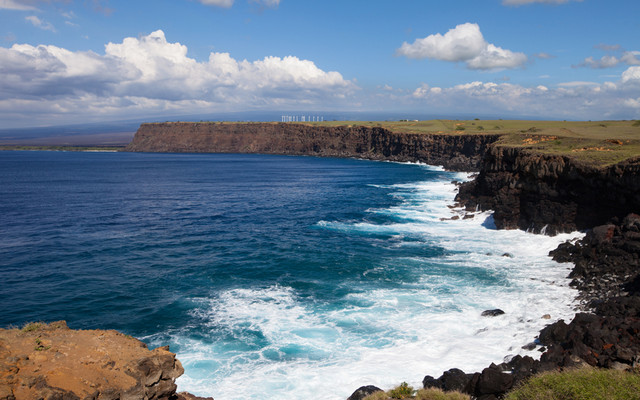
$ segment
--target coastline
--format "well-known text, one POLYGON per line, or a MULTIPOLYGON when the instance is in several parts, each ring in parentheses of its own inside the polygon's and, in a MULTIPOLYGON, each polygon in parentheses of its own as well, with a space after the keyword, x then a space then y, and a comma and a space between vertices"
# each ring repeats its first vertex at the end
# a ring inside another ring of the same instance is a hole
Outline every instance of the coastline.
MULTIPOLYGON (((507 145, 495 145, 500 139, 499 135, 484 143, 477 142, 462 152, 454 145, 447 149, 447 140, 459 141, 460 136, 455 133, 447 135, 422 135, 422 141, 415 135, 405 134, 403 139, 389 140, 396 135, 377 128, 326 128, 281 124, 259 125, 234 124, 230 125, 176 123, 168 125, 142 125, 127 151, 162 151, 263 152, 283 154, 299 153, 320 156, 354 156, 371 159, 386 159, 394 161, 422 161, 428 164, 440 164, 449 169, 479 171, 478 177, 461 188, 456 200, 468 209, 493 209, 497 227, 501 229, 522 229, 551 234, 579 230, 587 231, 611 220, 619 221, 629 214, 640 210, 640 199, 637 195, 640 183, 640 161, 638 157, 598 168, 564 155, 545 154, 543 150, 507 145), (302 148, 293 146, 286 140, 275 143, 261 135, 274 132, 276 127, 283 128, 286 137, 301 137, 302 148), (318 133, 342 139, 337 142, 325 139, 318 142, 314 135, 318 133), (221 139, 231 132, 237 134, 235 143, 221 139), (343 139, 348 135, 355 138, 355 147, 343 139), (443 162, 432 161, 444 157, 449 159, 443 162), (371 140, 376 135, 384 139, 371 140)), ((424 385, 463 390, 481 397, 501 395, 519 381, 536 372, 584 364, 607 366, 613 362, 633 366, 636 361, 622 358, 611 361, 605 359, 595 362, 582 351, 572 352, 570 348, 585 346, 567 344, 565 321, 560 321, 542 330, 538 340, 546 349, 539 362, 529 357, 516 357, 508 363, 488 366, 481 373, 469 374, 454 372, 458 377, 457 387, 449 387, 447 373, 438 379, 426 376, 424 385), (560 333, 548 334, 559 329, 560 333)), ((535 135, 536 129, 529 129, 522 142, 535 144, 548 140, 543 134, 535 135)), ((568 330, 583 329, 589 318, 578 312, 568 330)), ((622 306, 617 308, 623 319, 629 316, 622 306)), ((579 249, 589 239, 589 235, 576 245, 579 249)), ((477 140, 479 136, 465 136, 465 141, 477 140)), ((610 309, 600 307, 600 313, 611 313, 610 309)), ((594 264, 602 263, 602 259, 595 259, 594 264)), ((564 261, 577 260, 566 256, 564 261)), ((594 268, 601 273, 603 268, 594 268)), ((585 287, 578 286, 584 293, 585 287)))
MULTIPOLYGON (((639 278, 636 273, 640 251, 640 218, 634 215, 619 217, 624 210, 614 206, 615 212, 608 216, 597 215, 594 221, 601 221, 605 217, 611 219, 611 224, 592 226, 583 239, 574 244, 563 244, 551 253, 556 261, 575 262, 571 276, 574 280, 573 285, 580 290, 584 309, 595 314, 578 313, 570 324, 560 321, 541 330, 537 345, 544 346, 545 351, 540 360, 517 356, 508 362, 490 366, 476 374, 467 374, 459 370, 449 370, 438 379, 426 376, 423 385, 453 389, 450 377, 455 377, 457 388, 481 398, 493 398, 502 394, 517 382, 536 372, 589 364, 610 368, 631 368, 636 366, 640 352, 636 338, 639 327, 634 319, 639 316, 638 297, 639 278), (619 333, 617 327, 624 327, 624 332, 637 332, 629 334, 619 333)), ((568 201, 566 196, 547 197, 556 186, 558 179, 569 171, 569 175, 593 170, 576 168, 570 160, 545 157, 532 157, 525 151, 512 152, 513 157, 496 162, 496 154, 508 154, 500 151, 492 153, 493 144, 489 144, 479 167, 479 177, 492 185, 478 189, 478 179, 463 185, 467 195, 458 197, 458 204, 470 210, 483 209, 493 201, 498 207, 496 213, 508 211, 510 205, 518 203, 517 222, 522 217, 534 231, 542 231, 545 225, 535 225, 532 215, 540 221, 551 218, 551 222, 566 219, 564 225, 557 224, 546 233, 556 234, 577 223, 577 206, 559 207, 556 214, 554 205, 568 201), (545 214, 538 211, 545 208, 555 212, 545 214), (536 191, 544 196, 534 199, 536 191), (533 213, 529 208, 527 201, 533 204, 533 213), (490 199, 480 203, 481 196, 490 199), (537 180, 545 185, 531 184, 537 180)), ((589 184, 597 185, 611 181, 611 177, 621 177, 623 182, 637 183, 637 165, 632 162, 610 169, 614 174, 602 173, 602 178, 589 179, 589 184)), ((447 154, 447 147, 439 147, 449 139, 430 141, 440 156, 447 154)), ((397 153, 389 155, 390 161, 398 161, 406 157, 406 149, 396 148, 397 153)), ((383 159, 384 148, 380 147, 381 154, 368 152, 370 159, 383 159)), ((514 219, 499 217, 499 221, 507 222, 500 228, 519 228, 508 224, 514 219)), ((350 156, 348 151, 335 147, 329 154, 337 152, 343 157, 350 156)), ((425 141, 413 141, 411 146, 424 145, 425 141)), ((471 159, 479 155, 470 153, 462 155, 471 159)), ((615 193, 620 189, 614 184, 611 192, 615 193)), ((315 148, 314 152, 323 153, 322 148, 315 148)), ((455 164, 460 166, 460 152, 455 164)), ((632 197, 630 207, 636 208, 632 197)), ((352 142, 357 150, 360 143, 352 142)), ((363 135, 365 141, 372 136, 363 135)), ((286 154, 295 153, 290 148, 286 154)))

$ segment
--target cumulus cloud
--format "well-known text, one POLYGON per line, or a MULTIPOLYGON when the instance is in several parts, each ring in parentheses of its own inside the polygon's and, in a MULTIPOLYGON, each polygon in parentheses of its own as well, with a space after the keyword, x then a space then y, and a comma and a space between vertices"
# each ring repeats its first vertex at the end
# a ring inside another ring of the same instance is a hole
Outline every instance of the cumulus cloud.
POLYGON ((632 66, 634 67, 630 67, 622 73, 622 75, 621 79, 622 83, 631 83, 640 84, 640 67, 636 66, 632 66))
POLYGON ((522 53, 513 52, 488 43, 484 38, 478 25, 473 23, 466 23, 457 26, 443 35, 438 33, 416 40, 411 44, 404 42, 395 54, 415 59, 422 59, 426 58, 454 62, 465 62, 469 69, 494 70, 513 68, 521 66, 527 61, 527 56, 522 53))
POLYGON ((47 22, 42 20, 36 16, 28 16, 24 19, 29 22, 34 26, 44 30, 47 30, 52 32, 56 32, 56 31, 55 27, 51 24, 47 22))
POLYGON ((605 44, 599 44, 593 47, 600 50, 601 50, 607 53, 607 54, 598 59, 591 56, 586 58, 580 63, 576 65, 573 65, 574 68, 585 67, 596 69, 600 69, 616 67, 620 64, 632 65, 640 65, 640 51, 626 51, 618 44, 613 45, 605 44))
POLYGON ((258 108, 270 106, 292 106, 301 101, 317 104, 324 102, 334 103, 350 95, 357 87, 336 71, 324 71, 309 60, 300 59, 294 56, 280 57, 270 56, 260 60, 252 61, 234 59, 229 53, 213 52, 205 62, 188 57, 186 45, 168 42, 163 31, 159 30, 138 38, 129 37, 118 43, 107 43, 104 55, 91 52, 72 51, 54 46, 17 44, 9 48, 0 48, 0 102, 10 108, 22 104, 47 106, 67 112, 75 106, 82 109, 96 107, 98 114, 103 115, 111 110, 126 112, 145 109, 152 111, 173 109, 191 113, 195 110, 228 110, 239 105, 245 108, 258 108))
MULTIPOLYGON (((518 6, 528 4, 536 3, 555 4, 562 4, 570 2, 571 0, 503 0, 502 4, 505 5, 514 6, 518 6)), ((573 0, 575 1, 583 1, 581 0, 573 0)))
POLYGON ((580 64, 574 66, 574 68, 581 67, 587 67, 595 69, 599 69, 610 68, 617 66, 620 64, 633 65, 640 65, 640 51, 624 51, 620 57, 617 57, 613 55, 606 55, 597 60, 593 57, 588 57, 583 60, 580 64))
POLYGON ((636 118, 640 117, 640 99, 637 92, 640 87, 640 67, 634 65, 622 73, 618 81, 601 83, 577 81, 560 84, 555 87, 550 87, 541 85, 529 87, 516 84, 475 81, 444 88, 431 88, 428 84, 424 83, 417 87, 411 95, 407 97, 405 106, 417 104, 433 113, 468 113, 472 111, 479 114, 525 117, 596 120, 599 119, 636 118))

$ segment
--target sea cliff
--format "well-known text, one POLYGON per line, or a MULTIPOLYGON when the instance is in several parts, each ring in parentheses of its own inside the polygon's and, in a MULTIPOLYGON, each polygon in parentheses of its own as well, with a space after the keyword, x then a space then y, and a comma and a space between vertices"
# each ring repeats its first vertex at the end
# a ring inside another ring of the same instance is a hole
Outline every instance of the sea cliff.
POLYGON ((520 229, 551 234, 587 229, 604 223, 614 217, 622 218, 628 214, 640 210, 640 158, 636 157, 610 166, 599 167, 582 162, 567 155, 553 155, 536 153, 532 150, 498 145, 487 149, 477 179, 462 185, 457 199, 469 207, 495 210, 494 219, 499 229, 520 229))
POLYGON ((209 123, 170 122, 142 124, 135 135, 133 141, 126 147, 126 151, 145 152, 229 153, 251 153, 293 155, 304 155, 324 157, 355 157, 364 159, 409 162, 421 162, 433 165, 441 165, 452 170, 465 171, 478 170, 487 148, 498 139, 500 135, 490 134, 476 134, 472 135, 456 134, 444 135, 440 134, 396 133, 381 127, 351 126, 314 126, 302 124, 282 123, 209 123))
MULTIPOLYGON (((252 153, 319 156, 324 157, 354 157, 366 159, 424 163, 434 165, 441 165, 450 170, 479 172, 477 178, 461 186, 457 201, 471 209, 480 208, 494 211, 494 219, 497 227, 503 229, 520 229, 551 234, 587 229, 605 223, 613 217, 622 218, 630 213, 640 211, 640 157, 636 156, 608 166, 595 165, 582 160, 577 153, 549 154, 531 148, 506 145, 501 139, 510 133, 466 133, 459 131, 432 133, 407 133, 392 131, 383 127, 354 125, 330 126, 289 123, 260 123, 169 122, 142 124, 125 151, 150 152, 230 153, 252 153)), ((526 132, 526 140, 546 137, 526 132)))

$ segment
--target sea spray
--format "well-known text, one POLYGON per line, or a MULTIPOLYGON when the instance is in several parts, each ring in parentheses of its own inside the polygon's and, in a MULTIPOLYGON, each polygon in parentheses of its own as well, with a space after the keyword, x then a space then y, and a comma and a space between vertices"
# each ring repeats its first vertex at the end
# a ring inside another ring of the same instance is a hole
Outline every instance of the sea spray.
POLYGON ((522 349, 547 322, 571 317, 574 291, 567 286, 568 266, 552 262, 546 252, 575 235, 546 236, 494 229, 490 214, 451 208, 457 187, 450 182, 468 177, 432 167, 342 159, 222 154, 175 154, 4 152, 0 155, 1 238, 0 297, 12 300, 9 307, 0 308, 0 325, 21 325, 28 321, 65 319, 75 329, 116 329, 146 341, 151 347, 170 345, 186 368, 178 388, 218 399, 344 399, 360 385, 371 384, 386 388, 407 381, 417 387, 425 374, 437 375, 454 366, 472 372, 512 354, 540 354, 522 349), (506 314, 491 318, 481 316, 482 310, 500 308, 506 314))
POLYGON ((422 167, 437 172, 437 178, 428 181, 374 186, 388 191, 397 202, 390 207, 369 210, 362 220, 320 220, 311 228, 364 239, 375 249, 400 249, 368 266, 359 276, 348 278, 338 284, 343 288, 342 296, 329 300, 301 296, 294 288, 278 285, 248 289, 234 289, 216 294, 197 311, 199 319, 214 332, 204 342, 192 339, 180 346, 179 356, 188 372, 179 382, 180 388, 222 399, 259 398, 281 399, 302 398, 343 399, 360 385, 371 384, 387 388, 406 380, 418 387, 425 374, 437 375, 453 366, 472 373, 516 354, 538 356, 538 351, 523 349, 549 321, 541 317, 548 313, 553 320, 572 318, 575 293, 568 285, 569 266, 553 262, 546 254, 563 241, 578 238, 580 234, 568 234, 551 237, 518 231, 495 231, 490 213, 451 208, 456 191, 455 181, 469 179, 465 174, 447 173, 432 167, 422 167), (481 317, 482 310, 494 308, 504 309, 505 314, 497 317, 481 317), (211 370, 203 367, 215 362, 211 370))

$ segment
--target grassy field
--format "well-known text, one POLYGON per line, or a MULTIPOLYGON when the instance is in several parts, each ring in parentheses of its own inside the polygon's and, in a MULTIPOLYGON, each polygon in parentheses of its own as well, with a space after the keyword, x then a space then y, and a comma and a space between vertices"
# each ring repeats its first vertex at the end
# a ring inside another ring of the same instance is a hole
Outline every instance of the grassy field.
POLYGON ((548 154, 566 155, 582 162, 597 166, 608 166, 632 158, 640 156, 640 121, 538 121, 516 120, 429 120, 427 121, 395 121, 391 122, 375 121, 333 121, 302 123, 303 124, 322 126, 357 126, 380 127, 396 132, 410 133, 475 135, 480 134, 498 134, 503 136, 498 143, 505 146, 525 148, 548 154))

